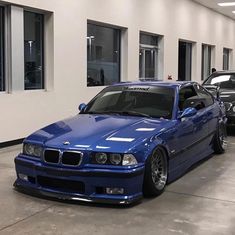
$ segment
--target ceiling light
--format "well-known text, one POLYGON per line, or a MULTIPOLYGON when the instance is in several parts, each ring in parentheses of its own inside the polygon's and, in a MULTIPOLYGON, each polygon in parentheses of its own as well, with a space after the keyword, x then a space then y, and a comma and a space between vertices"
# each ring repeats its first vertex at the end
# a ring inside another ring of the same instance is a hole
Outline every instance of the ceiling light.
POLYGON ((235 14, 235 11, 232 11, 233 14, 235 14))
POLYGON ((224 2, 222 3, 218 3, 218 5, 223 7, 230 6, 235 6, 235 2, 224 2))

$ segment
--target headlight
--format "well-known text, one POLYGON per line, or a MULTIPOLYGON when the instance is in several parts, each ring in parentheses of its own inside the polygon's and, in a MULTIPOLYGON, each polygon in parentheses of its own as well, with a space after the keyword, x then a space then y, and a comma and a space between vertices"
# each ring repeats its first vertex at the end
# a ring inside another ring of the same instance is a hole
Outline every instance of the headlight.
POLYGON ((106 163, 108 158, 106 153, 96 153, 95 155, 95 159, 97 163, 101 164, 105 164, 106 163))
POLYGON ((110 154, 110 162, 115 165, 119 165, 121 163, 122 159, 122 158, 121 154, 119 154, 113 153, 115 154, 110 154))
POLYGON ((127 166, 132 165, 136 165, 137 163, 137 161, 135 157, 131 154, 124 154, 123 158, 122 165, 127 166))
POLYGON ((232 109, 233 111, 234 113, 235 111, 235 107, 234 105, 232 109))
POLYGON ((23 146, 23 154, 36 157, 40 158, 42 155, 43 149, 42 147, 38 145, 25 143, 23 146))
POLYGON ((111 153, 105 153, 99 152, 92 155, 91 162, 93 164, 111 165, 118 166, 128 166, 135 165, 138 163, 134 155, 130 154, 111 153))

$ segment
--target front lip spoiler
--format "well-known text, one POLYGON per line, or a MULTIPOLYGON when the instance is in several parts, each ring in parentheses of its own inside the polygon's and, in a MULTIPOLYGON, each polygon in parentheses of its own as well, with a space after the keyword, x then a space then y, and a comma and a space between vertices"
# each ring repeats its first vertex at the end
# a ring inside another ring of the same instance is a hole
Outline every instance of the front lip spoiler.
POLYGON ((142 196, 140 195, 134 198, 121 200, 115 199, 95 198, 87 196, 66 195, 62 193, 58 192, 49 192, 49 191, 32 188, 19 184, 16 179, 13 185, 17 191, 28 194, 37 196, 40 195, 46 197, 55 198, 61 200, 65 200, 82 202, 95 203, 107 204, 120 205, 129 205, 134 203, 137 202, 142 199, 142 196))

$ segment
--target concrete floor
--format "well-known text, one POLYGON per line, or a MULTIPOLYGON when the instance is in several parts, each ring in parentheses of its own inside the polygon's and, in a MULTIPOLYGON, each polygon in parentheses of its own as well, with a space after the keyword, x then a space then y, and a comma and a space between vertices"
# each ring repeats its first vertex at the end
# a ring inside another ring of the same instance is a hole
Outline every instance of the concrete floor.
POLYGON ((22 146, 16 146, 0 150, 0 235, 15 234, 13 235, 24 234, 54 234, 58 235, 63 234, 103 234, 121 235, 124 234, 152 234, 156 235, 167 234, 191 234, 210 235, 235 234, 235 136, 229 136, 229 146, 226 154, 213 156, 167 187, 166 192, 157 198, 151 199, 144 199, 141 203, 129 208, 84 204, 75 204, 37 198, 14 191, 12 185, 15 179, 15 173, 13 161, 14 157, 22 146))

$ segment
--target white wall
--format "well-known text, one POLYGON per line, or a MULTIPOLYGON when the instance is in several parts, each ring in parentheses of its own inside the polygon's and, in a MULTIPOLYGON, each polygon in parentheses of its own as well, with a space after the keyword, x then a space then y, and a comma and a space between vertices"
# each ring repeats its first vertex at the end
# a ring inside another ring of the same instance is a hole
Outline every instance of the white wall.
POLYGON ((47 46, 46 59, 51 61, 55 64, 46 68, 48 90, 44 91, 13 91, 9 93, 0 93, 0 143, 7 141, 24 137, 39 128, 50 123, 77 113, 77 107, 80 102, 88 102, 102 87, 86 87, 86 42, 87 20, 92 20, 119 26, 126 29, 123 40, 122 73, 122 80, 138 80, 139 52, 139 31, 142 31, 164 35, 164 64, 163 73, 165 79, 170 74, 177 80, 178 68, 178 40, 182 39, 196 42, 193 57, 193 80, 201 81, 201 43, 215 45, 216 49, 215 56, 215 66, 217 70, 222 69, 222 59, 223 47, 235 49, 235 24, 233 20, 210 10, 190 0, 95 0, 16 0, 8 2, 19 5, 53 12, 53 16, 47 25, 46 31, 51 31, 52 35, 47 38, 47 46))

